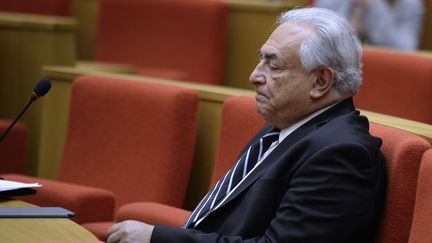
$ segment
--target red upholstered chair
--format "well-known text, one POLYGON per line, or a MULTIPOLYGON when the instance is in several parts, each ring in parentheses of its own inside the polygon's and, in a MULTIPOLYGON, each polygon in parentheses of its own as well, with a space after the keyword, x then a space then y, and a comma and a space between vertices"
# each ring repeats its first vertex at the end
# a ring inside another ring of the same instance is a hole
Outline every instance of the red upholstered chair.
MULTIPOLYGON (((27 137, 27 126, 23 123, 18 121, 5 137, 0 143, 0 174, 5 173, 26 173, 27 137)), ((0 135, 7 129, 11 122, 10 120, 0 119, 0 135)))
POLYGON ((222 80, 227 31, 228 5, 222 0, 188 0, 184 1, 172 0, 100 0, 98 24, 95 36, 94 60, 99 61, 131 64, 136 66, 139 73, 146 75, 172 79, 177 79, 203 83, 219 84, 222 80))
POLYGON ((7 175, 3 177, 19 181, 39 181, 44 185, 36 195, 24 198, 38 205, 62 206, 76 212, 75 221, 79 223, 109 222, 113 220, 114 209, 126 203, 137 201, 154 201, 178 207, 183 205, 193 157, 198 96, 196 91, 178 87, 117 78, 83 76, 75 80, 73 84, 69 121, 66 139, 57 182, 17 175, 7 175))
MULTIPOLYGON (((211 187, 223 176, 235 160, 242 148, 249 140, 264 124, 263 118, 256 112, 254 97, 238 97, 229 97, 224 103, 222 112, 220 136, 211 180, 211 187)), ((162 224, 174 226, 181 226, 189 215, 190 211, 157 203, 140 202, 125 205, 120 208, 116 216, 116 221, 118 222, 129 219, 141 220, 153 224, 162 224)))
POLYGON ((372 135, 382 138, 383 142, 381 150, 387 162, 387 177, 388 175, 386 202, 377 238, 377 243, 406 243, 408 241, 414 208, 417 180, 420 162, 423 153, 432 146, 424 139, 413 134, 394 128, 383 125, 371 123, 370 127, 370 131, 372 135))
MULTIPOLYGON (((422 155, 431 145, 422 138, 410 133, 394 128, 383 125, 371 123, 370 130, 371 134, 383 138, 383 144, 381 149, 387 161, 388 173, 388 188, 386 206, 378 236, 378 243, 397 243, 407 242, 408 238, 414 206, 415 191, 420 160, 422 155)), ((212 185, 224 174, 234 160, 241 148, 259 127, 264 124, 263 120, 255 111, 254 101, 252 97, 234 97, 227 100, 224 106, 222 117, 220 140, 215 163, 212 180, 212 185)), ((166 224, 176 226, 181 226, 190 212, 158 204, 133 203, 122 206, 116 215, 116 221, 131 219, 142 220, 154 224, 166 224)))
POLYGON ((45 15, 64 16, 71 16, 71 0, 0 0, 0 11, 16 12, 20 13, 37 14, 45 15))
POLYGON ((364 66, 363 71, 364 79, 364 83, 358 94, 354 99, 355 103, 358 108, 400 117, 430 124, 432 124, 432 111, 431 107, 432 101, 432 56, 423 55, 380 48, 364 47, 363 60, 364 66))
POLYGON ((432 236, 431 232, 432 226, 432 163, 432 149, 431 149, 424 153, 421 163, 417 185, 416 200, 415 204, 414 215, 409 239, 408 243, 427 243, 432 242, 432 236))

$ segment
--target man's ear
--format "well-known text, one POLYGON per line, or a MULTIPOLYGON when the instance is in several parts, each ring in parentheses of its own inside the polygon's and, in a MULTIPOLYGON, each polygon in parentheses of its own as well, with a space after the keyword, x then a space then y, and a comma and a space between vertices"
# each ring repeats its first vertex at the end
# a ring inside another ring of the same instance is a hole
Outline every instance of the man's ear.
POLYGON ((329 92, 332 87, 333 84, 334 74, 333 70, 329 68, 320 68, 314 71, 315 77, 314 82, 313 80, 313 85, 310 91, 310 97, 314 99, 322 98, 325 94, 329 92))

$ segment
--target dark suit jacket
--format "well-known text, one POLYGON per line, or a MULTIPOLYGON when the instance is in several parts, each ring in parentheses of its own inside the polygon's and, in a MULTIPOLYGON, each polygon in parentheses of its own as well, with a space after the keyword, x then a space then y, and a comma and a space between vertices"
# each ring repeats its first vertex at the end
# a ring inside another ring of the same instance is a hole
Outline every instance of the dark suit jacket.
MULTIPOLYGON (((347 99, 309 121, 287 137, 248 177, 220 208, 211 213, 194 229, 180 229, 159 225, 155 226, 151 242, 175 242, 244 242, 321 243, 356 242, 363 243, 372 242, 383 206, 386 184, 386 173, 385 162, 380 152, 381 139, 371 136, 368 131, 368 120, 353 108, 352 99, 347 99)), ((274 127, 267 125, 246 145, 244 150, 274 127)))

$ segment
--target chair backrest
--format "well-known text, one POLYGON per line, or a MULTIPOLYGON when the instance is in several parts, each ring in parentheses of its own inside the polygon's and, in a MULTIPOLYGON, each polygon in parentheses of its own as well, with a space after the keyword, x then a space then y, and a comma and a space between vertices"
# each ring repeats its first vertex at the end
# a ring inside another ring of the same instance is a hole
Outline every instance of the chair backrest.
MULTIPOLYGON (((27 149, 27 142, 28 132, 27 125, 22 122, 18 121, 0 143, 0 174, 5 173, 17 173, 24 174, 26 173, 27 149)), ((2 134, 8 127, 12 121, 5 119, 0 119, 0 134, 2 134)))
POLYGON ((232 165, 243 147, 264 124, 264 119, 256 112, 255 97, 238 96, 234 96, 226 99, 223 105, 220 132, 218 146, 215 159, 212 176, 211 186, 215 184, 226 172, 232 165))
POLYGON ((365 47, 363 54, 363 61, 364 65, 363 69, 364 83, 360 89, 359 93, 354 98, 355 103, 358 108, 427 123, 432 125, 432 111, 431 107, 432 101, 432 57, 420 54, 397 51, 379 48, 365 47))
POLYGON ((36 14, 46 15, 63 16, 71 16, 71 6, 72 0, 11 0, 0 0, 0 11, 4 11, 21 13, 36 14))
POLYGON ((98 22, 95 39, 94 59, 98 61, 126 63, 136 65, 141 74, 166 78, 179 79, 196 82, 218 84, 222 82, 225 48, 226 44, 228 7, 226 2, 219 0, 189 0, 185 1, 171 0, 101 0, 100 5, 98 22))
POLYGON ((432 242, 432 236, 431 232, 432 226, 432 148, 424 153, 421 163, 419 173, 417 185, 416 198, 414 214, 410 235, 408 243, 423 243, 432 242))
POLYGON ((377 239, 377 243, 406 243, 408 241, 414 208, 417 180, 420 162, 423 153, 432 146, 424 139, 413 134, 394 128, 383 125, 370 123, 370 131, 372 135, 379 137, 383 140, 381 150, 387 162, 387 193, 385 206, 377 239))
POLYGON ((117 197, 117 207, 129 202, 140 201, 154 201, 178 207, 183 206, 193 158, 195 137, 198 96, 197 92, 189 89, 172 86, 125 79, 90 76, 81 76, 73 82, 70 111, 65 144, 58 176, 58 180, 106 189, 112 191, 117 197))
MULTIPOLYGON (((414 206, 415 191, 420 159, 425 150, 431 147, 429 143, 425 140, 413 134, 394 128, 383 125, 371 123, 370 128, 371 134, 382 138, 383 144, 381 149, 387 161, 388 173, 388 186, 385 210, 379 232, 378 243, 397 243, 407 242, 411 223, 414 206)), ((223 107, 220 136, 211 184, 214 185, 220 177, 224 175, 235 159, 244 145, 254 134, 258 129, 264 125, 264 120, 256 113, 255 106, 255 102, 253 97, 232 97, 226 100, 223 107)))

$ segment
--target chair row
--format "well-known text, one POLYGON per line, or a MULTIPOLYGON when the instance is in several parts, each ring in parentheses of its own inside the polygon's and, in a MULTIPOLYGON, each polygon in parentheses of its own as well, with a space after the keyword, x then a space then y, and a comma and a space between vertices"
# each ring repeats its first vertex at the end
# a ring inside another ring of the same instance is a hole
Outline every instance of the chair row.
MULTIPOLYGON (((77 61, 76 55, 77 51, 75 46, 79 24, 84 22, 86 28, 96 21, 84 20, 77 23, 71 18, 44 18, 7 15, 1 12, 0 17, 0 34, 1 50, 3 54, 0 58, 0 106, 2 118, 12 118, 23 106, 36 80, 40 78, 42 65, 75 65, 77 61)), ((432 58, 423 57, 417 58, 417 54, 409 53, 397 54, 398 58, 391 55, 392 51, 377 50, 381 57, 377 58, 365 51, 365 85, 362 89, 356 101, 359 108, 419 121, 432 124, 431 111, 428 106, 431 96, 427 91, 431 89, 431 73, 430 69, 432 58), (423 64, 418 64, 422 59, 430 62, 423 64), (371 64, 367 61, 366 56, 370 56, 371 64), (405 97, 395 99, 394 97, 405 97), (409 89, 404 88, 409 85, 409 89)), ((230 27, 228 45, 229 57, 224 60, 223 66, 227 69, 224 74, 224 85, 248 88, 252 87, 247 81, 248 76, 256 62, 255 51, 265 39, 267 34, 259 29, 270 29, 263 27, 264 23, 274 22, 268 11, 274 14, 279 11, 276 7, 267 10, 263 13, 255 11, 259 6, 250 6, 252 13, 242 11, 240 6, 235 7, 230 5, 231 9, 229 15, 230 27), (258 21, 251 22, 257 29, 242 28, 245 19, 239 20, 245 16, 258 21), (236 29, 231 28, 231 24, 236 24, 236 29), (235 45, 230 44, 235 39, 235 45)), ((34 175, 40 175, 40 165, 46 163, 39 153, 41 147, 45 142, 40 140, 42 117, 40 110, 40 104, 34 104, 22 119, 28 126, 29 139, 28 154, 28 172, 34 175)), ((149 75, 156 75, 162 70, 158 67, 142 68, 147 70, 149 75)), ((163 72, 169 76, 180 78, 178 68, 173 68, 178 71, 163 72)), ((99 0, 73 0, 85 4, 97 4, 99 0)), ((115 51, 126 48, 106 48, 115 51)), ((108 42, 112 38, 100 38, 108 42)), ((134 40, 123 35, 123 39, 134 40)), ((120 71, 109 69, 111 73, 120 71)), ((123 0, 116 0, 121 5, 123 0)), ((217 59, 211 58, 206 58, 212 61, 217 59)), ((194 70, 203 70, 198 67, 194 70)), ((127 71, 134 70, 130 67, 127 71)), ((117 24, 120 22, 112 20, 117 24)), ((148 56, 150 53, 141 56, 148 56)))
MULTIPOLYGON (((38 181, 45 185, 35 195, 21 198, 42 206, 61 206, 76 212, 75 220, 97 235, 100 239, 104 239, 108 226, 117 221, 127 219, 145 220, 150 223, 162 223, 177 226, 181 225, 189 212, 183 208, 192 163, 198 102, 198 95, 196 91, 186 88, 111 77, 83 76, 73 82, 68 128, 59 171, 56 181, 20 175, 1 175, 8 179, 29 182, 38 181)), ((371 124, 371 133, 384 139, 382 150, 388 162, 389 185, 387 195, 387 203, 378 242, 407 242, 414 208, 417 177, 421 157, 425 151, 431 147, 427 141, 413 134, 379 124, 371 124)), ((234 160, 243 145, 264 122, 256 112, 253 97, 233 97, 227 99, 223 106, 219 141, 212 174, 211 184, 217 181, 234 160)))

